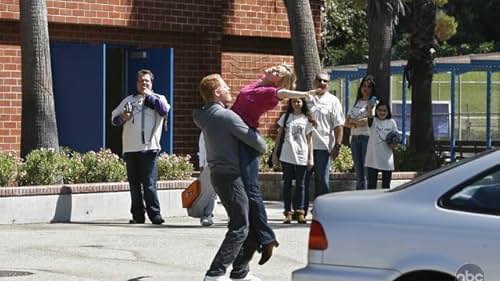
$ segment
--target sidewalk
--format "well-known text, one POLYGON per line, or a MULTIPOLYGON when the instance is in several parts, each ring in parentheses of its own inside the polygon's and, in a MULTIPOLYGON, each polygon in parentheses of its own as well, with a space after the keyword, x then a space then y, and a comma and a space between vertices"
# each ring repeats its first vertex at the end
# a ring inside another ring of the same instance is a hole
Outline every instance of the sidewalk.
MULTIPOLYGON (((120 220, 87 222, 64 224, 36 224, 0 225, 0 280, 5 281, 127 281, 201 281, 224 236, 227 221, 223 209, 219 204, 216 210, 215 225, 208 227, 201 227, 197 219, 186 217, 177 217, 167 218, 166 225, 156 226, 150 224, 140 225, 129 225, 126 218, 120 220)), ((259 254, 255 255, 251 264, 252 272, 264 281, 289 281, 293 270, 304 266, 307 260, 307 248, 309 228, 310 223, 303 225, 294 224, 288 225, 282 224, 282 204, 278 202, 266 202, 270 222, 281 244, 269 262, 263 266, 258 265, 259 254)))

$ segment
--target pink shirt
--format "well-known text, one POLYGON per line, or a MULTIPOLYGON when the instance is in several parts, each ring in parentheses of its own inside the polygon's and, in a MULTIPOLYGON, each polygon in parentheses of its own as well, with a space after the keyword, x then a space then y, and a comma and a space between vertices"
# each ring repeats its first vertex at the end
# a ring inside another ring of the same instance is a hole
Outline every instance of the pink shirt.
POLYGON ((258 128, 259 124, 259 119, 261 115, 277 106, 279 102, 277 95, 279 88, 271 86, 262 86, 258 84, 262 81, 258 80, 242 88, 235 102, 231 108, 234 112, 238 114, 249 127, 258 128))

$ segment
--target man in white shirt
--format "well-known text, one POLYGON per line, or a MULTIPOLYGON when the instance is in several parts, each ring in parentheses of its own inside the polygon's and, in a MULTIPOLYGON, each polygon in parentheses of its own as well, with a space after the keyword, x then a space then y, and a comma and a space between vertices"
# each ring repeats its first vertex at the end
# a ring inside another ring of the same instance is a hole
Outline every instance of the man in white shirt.
POLYGON ((122 140, 123 142, 123 157, 126 163, 127 172, 131 196, 131 208, 132 218, 129 223, 145 223, 145 210, 152 224, 162 224, 164 221, 161 215, 159 202, 157 194, 157 158, 161 149, 160 140, 164 123, 170 107, 164 95, 155 94, 152 90, 152 83, 154 76, 150 70, 142 69, 137 72, 136 93, 128 96, 112 111, 112 123, 116 126, 123 126, 122 140))
MULTIPOLYGON (((312 135, 314 160, 314 168, 311 170, 314 174, 315 197, 329 192, 330 160, 336 159, 339 153, 343 136, 343 125, 345 120, 340 101, 337 97, 328 92, 328 86, 330 79, 329 74, 325 72, 320 72, 315 76, 314 88, 317 89, 316 94, 316 98, 308 102, 308 106, 317 123, 317 127, 313 131, 312 135)), ((309 196, 309 187, 311 172, 308 172, 306 178, 306 191, 305 210, 307 211, 309 196)))

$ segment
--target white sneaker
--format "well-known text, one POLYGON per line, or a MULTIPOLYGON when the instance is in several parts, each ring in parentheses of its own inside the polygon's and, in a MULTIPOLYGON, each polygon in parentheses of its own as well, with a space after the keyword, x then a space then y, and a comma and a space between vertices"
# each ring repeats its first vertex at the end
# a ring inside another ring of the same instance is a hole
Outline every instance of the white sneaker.
POLYGON ((252 275, 253 274, 248 273, 246 277, 237 279, 233 278, 230 279, 233 281, 262 281, 261 279, 257 277, 252 275))
POLYGON ((229 279, 224 275, 222 276, 205 276, 203 280, 204 281, 232 281, 229 279))
POLYGON ((200 221, 201 226, 209 226, 213 225, 214 222, 213 221, 211 217, 203 217, 200 221))

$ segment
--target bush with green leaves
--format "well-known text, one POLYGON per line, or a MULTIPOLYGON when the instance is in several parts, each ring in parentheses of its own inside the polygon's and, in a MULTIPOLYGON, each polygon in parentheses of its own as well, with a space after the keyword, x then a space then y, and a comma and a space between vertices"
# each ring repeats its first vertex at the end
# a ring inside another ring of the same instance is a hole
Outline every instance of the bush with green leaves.
POLYGON ((270 168, 267 162, 273 150, 275 144, 274 142, 274 138, 268 136, 264 138, 268 147, 267 151, 263 154, 260 156, 259 163, 259 171, 262 172, 267 172, 279 170, 280 167, 278 167, 270 168))
POLYGON ((334 172, 352 172, 354 163, 353 164, 351 149, 347 146, 342 146, 340 149, 339 154, 337 158, 331 162, 331 171, 334 172))
MULTIPOLYGON (((126 170, 124 161, 117 155, 113 153, 108 149, 102 149, 97 152, 91 151, 84 154, 81 160, 86 171, 85 176, 86 182, 90 183, 101 182, 121 182, 126 180, 126 170)), ((74 163, 76 163, 76 159, 74 163)))
POLYGON ((61 152, 62 156, 61 158, 63 171, 63 180, 65 184, 69 184, 82 183, 86 182, 86 169, 83 163, 83 156, 79 153, 72 150, 68 148, 61 148, 61 152))
POLYGON ((24 163, 21 165, 21 169, 19 183, 21 185, 45 185, 58 184, 62 183, 63 177, 63 156, 64 155, 53 149, 42 148, 31 151, 28 155, 26 155, 24 163))
POLYGON ((0 152, 0 187, 3 186, 10 186, 15 185, 18 172, 18 162, 16 158, 13 153, 0 152))
POLYGON ((158 178, 161 180, 183 180, 190 179, 192 174, 194 170, 194 165, 190 162, 191 156, 189 155, 179 155, 173 154, 169 155, 165 153, 161 153, 158 158, 158 178))

